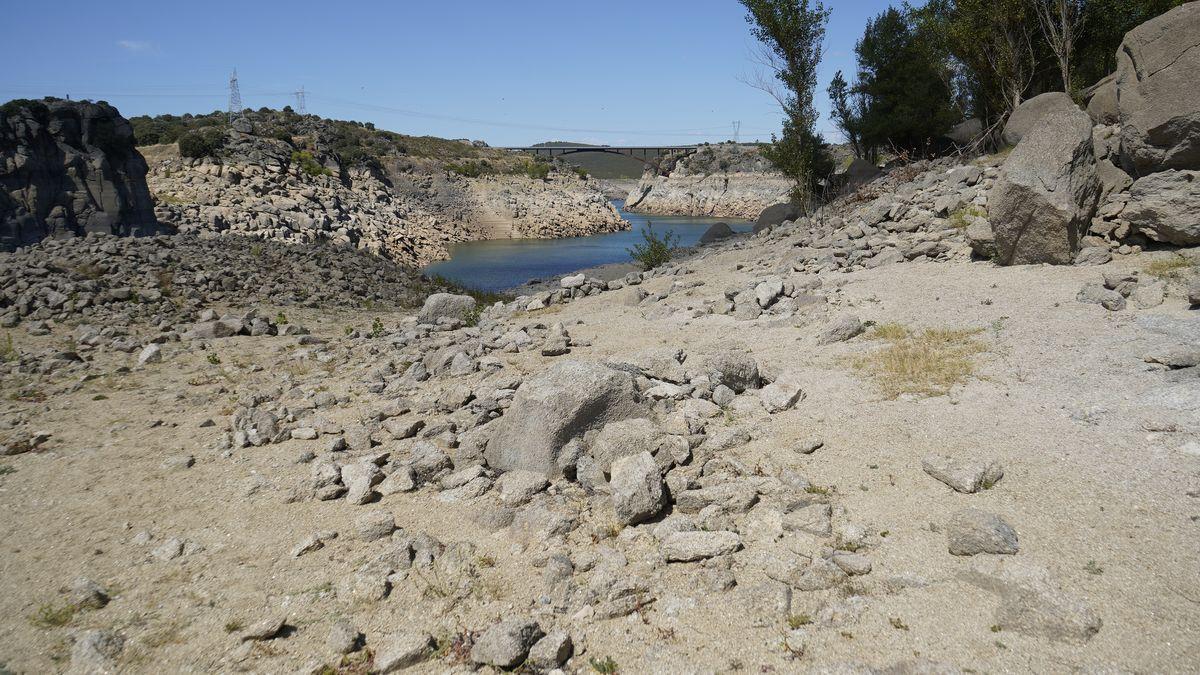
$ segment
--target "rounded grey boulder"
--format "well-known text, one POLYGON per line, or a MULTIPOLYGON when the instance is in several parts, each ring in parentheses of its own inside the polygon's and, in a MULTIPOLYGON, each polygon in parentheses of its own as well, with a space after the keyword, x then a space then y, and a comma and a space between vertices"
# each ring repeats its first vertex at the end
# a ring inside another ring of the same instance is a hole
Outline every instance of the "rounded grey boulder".
POLYGON ((698 243, 706 244, 725 239, 732 236, 736 233, 731 229, 727 223, 721 222, 711 225, 701 236, 698 243))
POLYGON ((418 322, 425 324, 436 324, 441 318, 452 318, 465 321, 475 309, 476 305, 475 299, 466 295, 458 295, 447 293, 434 293, 427 298, 418 316, 418 322))

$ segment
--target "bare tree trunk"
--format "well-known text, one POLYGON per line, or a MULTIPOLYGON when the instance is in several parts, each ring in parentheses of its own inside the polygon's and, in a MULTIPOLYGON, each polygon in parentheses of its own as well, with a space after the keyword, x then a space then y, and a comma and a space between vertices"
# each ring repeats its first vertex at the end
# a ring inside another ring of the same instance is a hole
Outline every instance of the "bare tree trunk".
POLYGON ((1057 59, 1065 93, 1070 94, 1072 90, 1070 66, 1077 30, 1081 22, 1085 5, 1081 0, 1036 0, 1035 5, 1041 30, 1057 59))

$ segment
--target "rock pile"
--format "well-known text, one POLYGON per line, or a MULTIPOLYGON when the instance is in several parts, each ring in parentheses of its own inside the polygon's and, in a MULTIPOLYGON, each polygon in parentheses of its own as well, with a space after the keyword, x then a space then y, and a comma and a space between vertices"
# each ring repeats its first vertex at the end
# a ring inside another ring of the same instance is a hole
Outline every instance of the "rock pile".
POLYGON ((415 305, 425 289, 415 271, 360 252, 326 245, 292 247, 276 242, 234 238, 217 239, 184 235, 130 238, 91 234, 86 237, 45 241, 38 245, 21 249, 0 259, 0 325, 10 327, 22 321, 85 319, 116 326, 139 320, 169 326, 213 304, 247 305, 358 306, 365 302, 385 306, 415 305))

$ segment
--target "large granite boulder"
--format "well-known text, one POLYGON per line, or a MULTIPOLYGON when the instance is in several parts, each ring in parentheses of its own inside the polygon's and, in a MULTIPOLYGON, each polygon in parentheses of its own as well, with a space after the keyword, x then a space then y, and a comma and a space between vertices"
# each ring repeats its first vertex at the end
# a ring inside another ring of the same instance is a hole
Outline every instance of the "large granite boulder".
POLYGON ((1111 125, 1119 123, 1119 111, 1117 98, 1116 75, 1115 72, 1102 79, 1083 93, 1086 103, 1086 110, 1094 122, 1099 125, 1111 125))
POLYGON ((1005 125, 1002 135, 1003 141, 1008 145, 1013 146, 1018 144, 1040 121, 1052 114, 1072 111, 1078 108, 1069 96, 1062 92, 1049 92, 1029 99, 1023 102, 1013 111, 1005 125))
POLYGON ((763 230, 776 226, 786 221, 793 221, 797 219, 802 215, 800 207, 794 203, 788 202, 786 203, 779 203, 768 207, 760 213, 753 228, 753 232, 757 234, 763 230))
POLYGON ((560 362, 521 384, 507 413, 493 424, 495 428, 484 454, 490 466, 501 471, 523 470, 536 472, 551 478, 561 477, 574 458, 562 456, 564 445, 588 431, 600 428, 612 421, 644 416, 645 412, 637 400, 633 377, 628 373, 593 362, 569 360, 560 362))
POLYGON ((43 101, 17 100, 0 106, 0 250, 9 250, 50 237, 62 238, 94 232, 123 235, 145 235, 161 233, 146 182, 147 164, 135 147, 132 127, 111 104, 47 99, 43 101))
POLYGON ((1003 165, 989 196, 989 221, 993 229, 997 261, 1002 264, 1021 264, 1038 263, 1071 264, 1078 250, 1080 235, 1086 231, 1095 210, 1100 191, 1092 140, 1092 123, 1087 114, 1072 105, 1070 109, 1058 110, 1048 114, 1025 135, 1003 165))
POLYGON ((1130 190, 1130 199, 1122 213, 1122 217, 1126 219, 1135 227, 1153 240, 1183 246, 1194 246, 1200 244, 1200 171, 1167 170, 1143 177, 1134 182, 1130 190))
POLYGON ((969 145, 979 140, 984 131, 984 124, 982 120, 978 118, 970 118, 953 126, 946 135, 949 140, 958 145, 969 145))
POLYGON ((1200 87, 1196 84, 1200 69, 1200 2, 1189 2, 1136 27, 1126 35, 1117 55, 1118 63, 1116 87, 1121 128, 1122 156, 1126 170, 1136 177, 1168 169, 1200 169, 1200 87))

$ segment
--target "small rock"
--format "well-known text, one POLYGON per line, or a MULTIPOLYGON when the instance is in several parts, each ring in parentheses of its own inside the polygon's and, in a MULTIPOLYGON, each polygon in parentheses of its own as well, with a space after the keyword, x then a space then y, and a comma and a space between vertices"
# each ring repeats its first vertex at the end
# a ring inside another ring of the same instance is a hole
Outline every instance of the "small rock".
POLYGON ((573 649, 573 644, 569 635, 564 631, 553 631, 536 642, 530 650, 525 663, 537 672, 547 672, 562 666, 571 656, 573 649))
POLYGON ((476 641, 471 652, 471 660, 478 664, 488 665, 500 668, 511 668, 517 666, 526 659, 532 647, 544 634, 537 622, 532 619, 516 618, 503 621, 487 629, 476 641))
POLYGON ((143 348, 140 353, 137 362, 137 366, 144 366, 149 363, 158 363, 162 361, 161 345, 157 344, 150 344, 143 348))
POLYGON ((497 488, 502 502, 505 506, 514 507, 522 505, 528 502, 536 495, 545 489, 549 484, 545 476, 539 473, 525 470, 515 470, 507 472, 500 476, 496 483, 497 488))
POLYGON ((636 455, 617 459, 612 464, 610 485, 611 498, 617 521, 624 525, 635 525, 653 518, 661 513, 665 505, 666 499, 660 470, 653 456, 648 452, 642 452, 636 455))
POLYGON ((332 625, 326 640, 326 645, 329 650, 337 654, 347 654, 357 650, 361 645, 362 633, 346 620, 339 620, 332 625))
POLYGON ((952 555, 969 556, 985 553, 1010 555, 1018 552, 1018 538, 1016 532, 1003 520, 995 514, 976 509, 968 508, 959 511, 952 516, 947 527, 948 550, 952 555))
POLYGON ((98 629, 84 631, 76 640, 72 648, 68 675, 100 675, 119 672, 116 661, 124 647, 124 638, 113 631, 98 629))
POLYGON ((997 483, 1004 475, 1003 469, 997 462, 968 459, 958 459, 937 455, 929 455, 922 460, 922 468, 926 473, 961 493, 974 493, 984 489, 988 489, 997 483))
POLYGON ((85 577, 79 577, 73 581, 69 589, 69 597, 72 605, 79 608, 96 609, 102 608, 109 603, 108 591, 94 581, 85 577))
POLYGON ((1111 311, 1119 311, 1125 308, 1126 303, 1125 299, 1119 292, 1105 288, 1103 284, 1097 283, 1089 283, 1084 286, 1077 295, 1077 301, 1083 303, 1098 304, 1111 311))
POLYGON ((741 548, 741 539, 735 532, 723 531, 707 532, 703 531, 672 532, 664 541, 662 547, 667 562, 690 562, 733 553, 741 548))
POLYGON ((373 541, 391 536, 396 527, 393 515, 389 512, 381 510, 372 510, 361 514, 355 519, 355 529, 360 539, 367 541, 373 541))
POLYGON ((846 341, 862 333, 865 329, 860 319, 852 315, 842 315, 829 324, 817 337, 817 345, 826 345, 846 341))
POLYGON ((268 640, 277 636, 284 627, 286 623, 286 616, 280 615, 272 615, 262 619, 243 632, 241 638, 242 642, 268 640))
POLYGON ((790 409, 805 396, 804 392, 799 381, 800 377, 799 372, 790 371, 785 373, 759 391, 759 398, 767 412, 773 414, 790 409))
POLYGON ((430 634, 418 632, 400 632, 383 639, 375 654, 374 671, 382 674, 395 672, 412 666, 424 660, 431 654, 436 642, 430 634))

